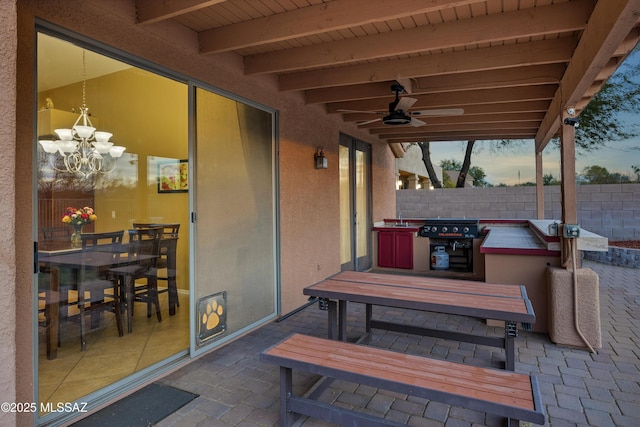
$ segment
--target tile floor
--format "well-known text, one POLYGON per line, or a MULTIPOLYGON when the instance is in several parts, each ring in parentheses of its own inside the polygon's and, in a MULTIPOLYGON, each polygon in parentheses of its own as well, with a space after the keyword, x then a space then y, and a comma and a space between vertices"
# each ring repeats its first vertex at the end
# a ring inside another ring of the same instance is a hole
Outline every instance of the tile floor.
POLYGON ((126 333, 126 320, 124 320, 125 336, 118 336, 114 315, 110 313, 102 313, 100 327, 89 331, 87 338, 87 350, 83 353, 80 348, 79 323, 73 320, 66 320, 61 323, 61 345, 58 349, 58 357, 53 360, 47 360, 44 342, 44 332, 40 333, 39 374, 39 402, 71 402, 121 379, 168 357, 188 348, 189 344, 189 296, 185 293, 179 293, 180 306, 176 310, 176 315, 169 316, 168 310, 167 293, 161 294, 162 322, 158 323, 156 317, 147 318, 145 304, 135 304, 133 331, 130 335, 126 333))

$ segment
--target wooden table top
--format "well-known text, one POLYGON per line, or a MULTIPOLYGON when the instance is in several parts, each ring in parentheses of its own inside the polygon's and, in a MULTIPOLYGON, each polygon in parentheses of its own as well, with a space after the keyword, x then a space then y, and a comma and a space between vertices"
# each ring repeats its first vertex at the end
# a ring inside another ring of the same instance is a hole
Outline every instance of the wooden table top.
POLYGON ((535 314, 523 286, 503 285, 492 285, 467 281, 369 273, 348 272, 348 274, 342 273, 304 289, 304 294, 316 297, 403 308, 509 321, 517 321, 531 323, 535 322, 535 314))

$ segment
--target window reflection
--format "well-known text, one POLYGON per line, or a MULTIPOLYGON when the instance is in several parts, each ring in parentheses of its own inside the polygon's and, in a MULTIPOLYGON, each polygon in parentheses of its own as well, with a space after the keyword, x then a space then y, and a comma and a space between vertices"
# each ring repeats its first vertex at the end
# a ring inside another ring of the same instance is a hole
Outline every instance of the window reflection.
MULTIPOLYGON (((86 101, 94 128, 113 132, 113 140, 127 148, 111 173, 85 176, 57 171, 51 164, 52 158, 37 142, 37 217, 39 252, 38 309, 38 396, 41 403, 72 402, 93 394, 110 385, 123 385, 137 374, 189 347, 189 294, 188 193, 159 194, 156 185, 147 185, 156 170, 151 164, 159 157, 188 159, 188 88, 186 84, 174 81, 85 49, 88 66, 86 72, 86 101), (134 224, 171 224, 177 233, 164 232, 160 246, 164 252, 142 259, 140 245, 134 250, 129 230, 134 229, 134 224), (96 216, 82 224, 82 244, 90 234, 98 243, 73 247, 71 236, 75 228, 72 221, 61 219, 70 206, 79 211, 88 206, 96 216), (147 303, 140 303, 144 292, 152 303, 157 300, 161 313, 148 317, 147 303), (123 235, 123 242, 108 243, 109 235, 123 235), (125 332, 120 337, 116 311, 125 332), (134 269, 137 273, 127 274, 126 268, 134 269), (81 321, 80 310, 87 312, 81 321), (80 337, 85 336, 83 350, 80 337)), ((82 48, 51 36, 38 34, 38 138, 53 134, 57 128, 70 128, 78 116, 82 102, 82 48)))

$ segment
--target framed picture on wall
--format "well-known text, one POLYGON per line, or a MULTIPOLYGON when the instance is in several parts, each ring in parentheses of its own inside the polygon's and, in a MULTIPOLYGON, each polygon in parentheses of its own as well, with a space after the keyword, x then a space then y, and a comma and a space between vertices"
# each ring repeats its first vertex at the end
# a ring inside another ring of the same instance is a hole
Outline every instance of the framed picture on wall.
POLYGON ((158 193, 166 193, 187 192, 189 188, 188 175, 188 160, 176 160, 158 162, 158 193))

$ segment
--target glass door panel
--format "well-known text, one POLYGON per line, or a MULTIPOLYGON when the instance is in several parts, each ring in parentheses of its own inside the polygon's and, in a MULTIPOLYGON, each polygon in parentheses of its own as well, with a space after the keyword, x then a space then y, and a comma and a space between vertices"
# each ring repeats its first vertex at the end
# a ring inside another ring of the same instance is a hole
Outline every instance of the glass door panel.
POLYGON ((353 269, 352 238, 352 226, 351 189, 350 170, 350 151, 347 146, 339 145, 339 152, 340 208, 340 259, 343 266, 351 265, 351 269, 353 269))
MULTIPOLYGON (((33 188, 37 196, 38 270, 34 292, 34 305, 39 313, 33 327, 37 332, 37 394, 43 423, 61 414, 47 414, 59 402, 72 402, 80 399, 91 404, 100 402, 104 387, 112 392, 155 369, 167 359, 187 351, 189 347, 189 221, 188 186, 169 191, 158 185, 161 176, 179 178, 180 165, 188 165, 188 86, 41 32, 38 36, 38 140, 55 141, 61 139, 56 129, 71 129, 85 101, 89 109, 89 118, 96 130, 112 132, 111 141, 127 148, 112 170, 108 162, 100 172, 68 172, 60 150, 45 151, 46 144, 35 142, 37 178, 33 188), (129 232, 133 227, 154 223, 180 225, 170 254, 151 255, 155 269, 143 269, 142 264, 133 266, 148 273, 129 276, 122 270, 116 274, 115 269, 132 265, 128 254, 129 232), (80 244, 73 244, 71 237, 76 228, 81 229, 80 244), (113 232, 122 238, 121 244, 113 244, 113 232), (148 307, 145 298, 151 301, 151 316, 147 316, 148 307), (124 277, 131 277, 130 287, 125 286, 124 277)), ((92 147, 86 152, 95 155, 92 147)), ((112 155, 101 153, 108 160, 112 155)))
POLYGON ((200 88, 196 88, 196 147, 197 157, 195 187, 195 290, 194 294, 195 328, 194 352, 198 354, 200 348, 208 348, 274 316, 276 312, 276 252, 274 185, 274 114, 200 88))
POLYGON ((371 211, 370 204, 370 145, 345 135, 341 135, 339 148, 340 172, 340 210, 341 232, 341 269, 346 270, 354 270, 361 271, 370 268, 372 263, 370 248, 371 211))

